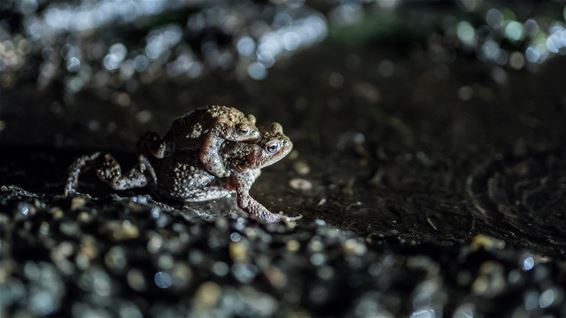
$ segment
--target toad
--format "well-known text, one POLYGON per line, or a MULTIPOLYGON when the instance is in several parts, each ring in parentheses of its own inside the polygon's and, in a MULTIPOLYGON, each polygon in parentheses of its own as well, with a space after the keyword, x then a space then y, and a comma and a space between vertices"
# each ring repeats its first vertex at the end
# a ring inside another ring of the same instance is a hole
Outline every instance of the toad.
POLYGON ((94 167, 99 178, 115 190, 123 190, 141 187, 148 187, 150 191, 159 197, 184 202, 198 202, 224 198, 236 193, 237 205, 244 211, 258 220, 265 223, 272 223, 282 221, 293 221, 301 218, 301 216, 290 217, 285 215, 272 213, 264 206, 250 196, 249 191, 263 168, 273 164, 285 157, 291 150, 293 146, 291 141, 283 132, 281 125, 274 122, 269 128, 261 130, 261 139, 251 142, 240 142, 226 141, 220 146, 218 154, 230 174, 228 178, 219 178, 209 173, 199 159, 199 153, 184 153, 174 154, 162 159, 149 159, 143 155, 139 155, 139 164, 123 176, 118 162, 109 153, 103 156, 100 152, 77 159, 70 168, 70 172, 65 189, 65 195, 75 194, 78 183, 78 178, 83 168, 94 167))
POLYGON ((253 115, 246 115, 234 107, 214 105, 195 110, 175 120, 163 139, 155 133, 151 132, 142 137, 138 143, 138 150, 142 153, 160 159, 171 156, 175 153, 199 150, 199 158, 203 166, 208 172, 217 177, 228 177, 229 173, 219 155, 219 150, 224 141, 245 141, 254 140, 260 137, 259 132, 255 124, 256 120, 253 115))

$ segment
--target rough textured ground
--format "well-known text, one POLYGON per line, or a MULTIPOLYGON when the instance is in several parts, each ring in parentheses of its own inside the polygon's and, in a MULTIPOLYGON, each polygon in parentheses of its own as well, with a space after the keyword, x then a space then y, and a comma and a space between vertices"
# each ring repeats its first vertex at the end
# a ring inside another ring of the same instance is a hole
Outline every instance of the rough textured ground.
POLYGON ((56 90, 35 94, 32 86, 0 92, 5 129, 1 132, 0 185, 14 184, 31 193, 4 186, 0 195, 0 251, 2 255, 0 299, 1 313, 23 317, 43 314, 104 317, 179 316, 184 314, 254 316, 371 316, 376 313, 391 316, 437 317, 566 315, 564 301, 566 238, 564 128, 566 112, 564 59, 555 59, 533 73, 498 69, 461 56, 449 63, 435 62, 426 51, 413 50, 409 56, 372 47, 352 49, 330 42, 282 64, 263 82, 242 81, 216 74, 193 82, 164 82, 141 88, 123 107, 116 92, 85 92, 71 98, 59 96, 56 90), (156 210, 139 192, 113 196, 93 178, 84 178, 83 191, 95 195, 99 200, 64 199, 54 196, 62 191, 66 168, 78 154, 104 149, 131 163, 136 138, 149 128, 163 133, 175 116, 203 104, 239 105, 245 111, 255 114, 261 124, 279 120, 295 144, 296 153, 265 171, 253 189, 254 197, 272 209, 306 216, 294 229, 278 226, 261 226, 242 218, 225 202, 193 206, 183 213, 156 210), (194 217, 195 213, 221 216, 209 221, 194 217), (289 183, 304 178, 300 188, 289 183), (393 63, 393 73, 382 70, 393 63), (150 113, 150 121, 139 120, 150 113))

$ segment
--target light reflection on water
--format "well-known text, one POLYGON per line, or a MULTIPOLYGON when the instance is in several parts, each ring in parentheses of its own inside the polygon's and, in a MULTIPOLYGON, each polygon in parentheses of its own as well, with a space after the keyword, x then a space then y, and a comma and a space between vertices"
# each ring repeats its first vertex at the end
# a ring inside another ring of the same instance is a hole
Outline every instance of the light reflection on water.
MULTIPOLYGON (((195 78, 214 70, 229 71, 244 79, 261 80, 267 77, 270 69, 280 60, 324 40, 329 33, 328 28, 355 24, 374 17, 376 11, 394 16, 400 11, 410 11, 415 1, 331 1, 324 4, 291 0, 260 4, 255 1, 218 1, 212 2, 195 0, 147 1, 142 0, 66 1, 23 0, 6 2, 0 6, 0 73, 4 73, 0 81, 0 86, 13 87, 22 73, 36 72, 38 87, 46 87, 56 79, 63 79, 67 93, 75 93, 88 86, 104 86, 109 78, 115 78, 114 82, 136 81, 143 77, 143 82, 150 82, 163 76, 195 78)), ((474 52, 479 60, 512 69, 530 69, 554 56, 566 54, 566 28, 564 24, 564 8, 554 4, 561 14, 554 16, 546 11, 530 11, 532 16, 521 18, 502 2, 472 1, 461 0, 450 12, 459 19, 451 19, 449 23, 441 23, 442 14, 438 14, 430 21, 429 36, 455 38, 456 42, 444 41, 461 49, 474 52), (433 29, 440 23, 441 29, 433 29)))
POLYGON ((209 70, 236 71, 240 76, 259 80, 267 77, 267 70, 280 59, 324 39, 327 32, 326 18, 319 12, 306 6, 303 1, 282 1, 280 5, 268 4, 258 4, 253 1, 219 2, 177 0, 169 1, 150 1, 140 0, 118 1, 108 0, 104 1, 56 2, 52 4, 39 0, 26 0, 22 2, 11 2, 0 7, 13 19, 16 15, 20 20, 16 28, 7 23, 0 23, 0 70, 12 73, 8 80, 13 84, 25 65, 38 59, 42 60, 37 70, 39 87, 46 87, 55 79, 63 77, 68 93, 78 92, 87 85, 103 84, 106 80, 97 81, 96 78, 118 77, 122 82, 143 75, 146 82, 163 76, 195 78, 209 70))
POLYGON ((42 14, 35 16, 31 15, 27 17, 25 22, 28 35, 39 38, 49 39, 64 32, 85 32, 98 29, 112 23, 129 23, 146 16, 155 15, 165 11, 180 8, 184 6, 187 1, 181 0, 155 1, 135 0, 127 0, 125 1, 102 1, 98 2, 84 1, 80 4, 75 6, 63 3, 55 3, 47 7, 42 14))

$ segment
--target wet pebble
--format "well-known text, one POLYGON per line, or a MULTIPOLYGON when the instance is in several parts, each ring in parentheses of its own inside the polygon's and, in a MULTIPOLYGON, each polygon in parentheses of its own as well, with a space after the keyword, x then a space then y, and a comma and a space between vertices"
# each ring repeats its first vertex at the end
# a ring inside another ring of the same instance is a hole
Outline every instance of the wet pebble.
POLYGON ((195 296, 195 306, 203 308, 210 307, 214 306, 218 301, 221 295, 221 288, 216 283, 212 282, 206 282, 201 284, 197 290, 195 296))
POLYGON ((19 221, 19 220, 23 220, 28 218, 33 214, 35 213, 35 208, 34 206, 30 204, 25 202, 22 202, 17 204, 17 213, 15 219, 19 221))
POLYGON ((119 241, 134 239, 138 237, 140 233, 138 227, 129 221, 111 221, 104 225, 103 230, 108 234, 110 238, 114 240, 119 241))
POLYGON ((293 165, 293 168, 298 175, 304 176, 309 174, 311 169, 307 162, 303 160, 298 160, 300 161, 296 161, 293 165))
POLYGON ((105 263, 108 268, 113 272, 120 273, 125 270, 127 265, 127 261, 126 254, 124 248, 118 246, 114 246, 106 253, 105 258, 105 263))
POLYGON ((487 296, 495 296, 501 292, 504 288, 506 284, 503 267, 499 264, 491 261, 488 261, 483 263, 480 267, 479 271, 479 275, 473 283, 472 286, 473 291, 475 294, 487 296))
POLYGON ((301 178, 294 178, 289 181, 289 186, 294 189, 307 192, 312 190, 313 186, 311 182, 309 180, 301 178))
POLYGON ((129 287, 136 291, 142 291, 146 290, 147 286, 147 283, 145 278, 141 270, 137 269, 133 268, 135 269, 131 269, 127 272, 127 276, 126 276, 129 287))
POLYGON ((86 204, 86 200, 82 197, 76 196, 77 197, 73 197, 71 201, 71 210, 77 210, 82 208, 86 204))
POLYGON ((230 256, 233 262, 245 262, 247 259, 247 248, 245 243, 239 243, 231 242, 229 246, 230 256))

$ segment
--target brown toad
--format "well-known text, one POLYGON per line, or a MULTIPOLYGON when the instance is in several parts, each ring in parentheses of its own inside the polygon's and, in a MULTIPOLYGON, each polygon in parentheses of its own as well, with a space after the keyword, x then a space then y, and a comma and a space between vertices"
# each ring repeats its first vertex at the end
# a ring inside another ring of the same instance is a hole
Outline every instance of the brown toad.
POLYGON ((74 193, 78 185, 78 177, 83 168, 94 167, 99 178, 116 190, 122 190, 147 186, 151 192, 159 197, 184 202, 195 202, 213 200, 236 194, 238 206, 247 213, 262 222, 271 223, 281 221, 290 221, 298 219, 302 216, 292 217, 272 213, 265 207, 250 196, 249 190, 261 172, 261 168, 268 166, 284 158, 291 150, 293 146, 291 141, 284 133, 280 124, 274 123, 267 129, 261 129, 261 139, 251 142, 238 142, 226 141, 219 148, 219 155, 230 175, 226 178, 219 178, 209 173, 204 167, 197 152, 190 153, 176 153, 162 159, 153 158, 149 160, 143 155, 139 155, 139 165, 122 176, 120 164, 111 155, 98 153, 77 159, 70 169, 70 173, 65 190, 66 195, 74 193))

